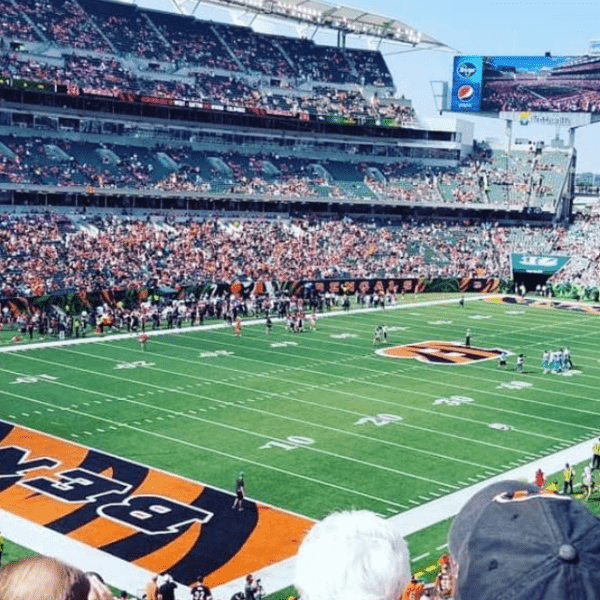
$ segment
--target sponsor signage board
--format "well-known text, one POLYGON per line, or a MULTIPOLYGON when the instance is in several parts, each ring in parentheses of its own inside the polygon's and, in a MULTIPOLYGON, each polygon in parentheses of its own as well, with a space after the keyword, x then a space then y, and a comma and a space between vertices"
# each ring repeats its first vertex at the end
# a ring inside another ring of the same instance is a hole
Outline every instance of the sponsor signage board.
POLYGON ((529 255, 514 253, 511 254, 512 269, 514 273, 521 273, 544 274, 552 275, 558 271, 566 264, 570 257, 566 256, 534 255, 529 255))
POLYGON ((563 122, 534 116, 538 113, 556 113, 571 119, 581 112, 590 115, 600 112, 600 56, 589 55, 585 56, 459 56, 454 58, 450 104, 450 111, 493 114, 506 118, 507 113, 511 115, 528 112, 539 120, 536 124, 572 127, 588 124, 590 120, 563 122))

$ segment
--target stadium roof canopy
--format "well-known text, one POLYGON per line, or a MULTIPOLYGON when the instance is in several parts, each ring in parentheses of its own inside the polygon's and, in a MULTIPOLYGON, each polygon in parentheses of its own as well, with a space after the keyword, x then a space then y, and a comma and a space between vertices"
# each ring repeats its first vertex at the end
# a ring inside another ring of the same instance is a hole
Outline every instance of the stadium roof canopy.
POLYGON ((368 36, 391 42, 401 43, 416 46, 421 44, 442 47, 447 47, 447 45, 408 25, 393 18, 375 14, 357 8, 334 5, 321 0, 170 0, 178 11, 192 16, 202 2, 234 10, 252 12, 259 16, 292 20, 299 23, 336 30, 347 34, 368 36))

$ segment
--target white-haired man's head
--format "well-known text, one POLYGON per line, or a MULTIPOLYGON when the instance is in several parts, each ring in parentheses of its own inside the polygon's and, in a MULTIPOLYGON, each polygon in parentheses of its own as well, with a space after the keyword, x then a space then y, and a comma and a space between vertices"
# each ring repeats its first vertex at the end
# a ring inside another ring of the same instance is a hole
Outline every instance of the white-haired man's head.
POLYGON ((368 510, 339 512, 330 515, 313 527, 302 542, 297 556, 295 584, 303 600, 397 600, 410 579, 410 568, 407 544, 398 530, 388 522, 368 510))

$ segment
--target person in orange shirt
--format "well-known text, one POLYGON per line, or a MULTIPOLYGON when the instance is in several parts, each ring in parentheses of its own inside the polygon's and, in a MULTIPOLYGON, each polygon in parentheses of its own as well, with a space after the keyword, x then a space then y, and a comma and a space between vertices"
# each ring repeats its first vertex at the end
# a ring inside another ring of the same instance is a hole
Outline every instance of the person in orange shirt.
POLYGON ((146 590, 145 588, 146 596, 146 600, 160 600, 160 597, 158 583, 158 575, 153 575, 146 585, 146 590))
POLYGON ((414 574, 413 574, 410 581, 406 586, 403 591, 402 600, 419 600, 421 597, 425 589, 425 586, 423 582, 417 580, 414 574))
POLYGON ((544 474, 541 468, 536 471, 535 476, 535 483, 540 489, 544 489, 546 481, 544 474))

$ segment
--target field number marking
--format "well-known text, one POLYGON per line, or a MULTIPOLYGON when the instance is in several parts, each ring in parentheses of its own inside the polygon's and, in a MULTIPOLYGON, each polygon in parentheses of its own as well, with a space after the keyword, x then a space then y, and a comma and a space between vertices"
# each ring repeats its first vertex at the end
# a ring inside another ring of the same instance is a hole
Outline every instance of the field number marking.
POLYGON ((492 423, 487 426, 490 428, 502 431, 508 431, 512 430, 512 427, 506 424, 500 423, 492 423))
POLYGON ((532 387, 532 383, 521 381, 512 381, 510 382, 505 382, 497 386, 496 385, 496 389, 501 389, 518 390, 527 388, 532 387))
POLYGON ((14 381, 10 382, 11 384, 30 383, 36 383, 40 381, 52 381, 57 380, 57 377, 45 374, 39 374, 41 375, 29 376, 25 376, 17 377, 14 381))
POLYGON ((472 398, 464 396, 452 396, 447 398, 439 398, 433 402, 434 405, 438 405, 445 404, 449 406, 459 406, 465 404, 470 403, 474 401, 472 398))
POLYGON ((370 416, 364 417, 355 422, 354 425, 363 425, 371 423, 376 426, 383 426, 394 422, 398 422, 402 420, 402 417, 396 415, 381 413, 375 416, 370 416))
POLYGON ((218 350, 214 351, 209 351, 201 352, 199 355, 200 358, 207 358, 232 355, 234 354, 234 352, 226 350, 218 350))
POLYGON ((134 369, 144 367, 148 367, 155 366, 155 363, 151 363, 146 361, 133 361, 135 362, 124 363, 120 363, 115 366, 115 369, 134 369))
POLYGON ((314 444, 314 440, 310 438, 301 436, 288 436, 284 442, 277 440, 271 440, 259 448, 262 449, 266 449, 277 448, 282 449, 287 451, 295 449, 302 446, 306 446, 314 444))

